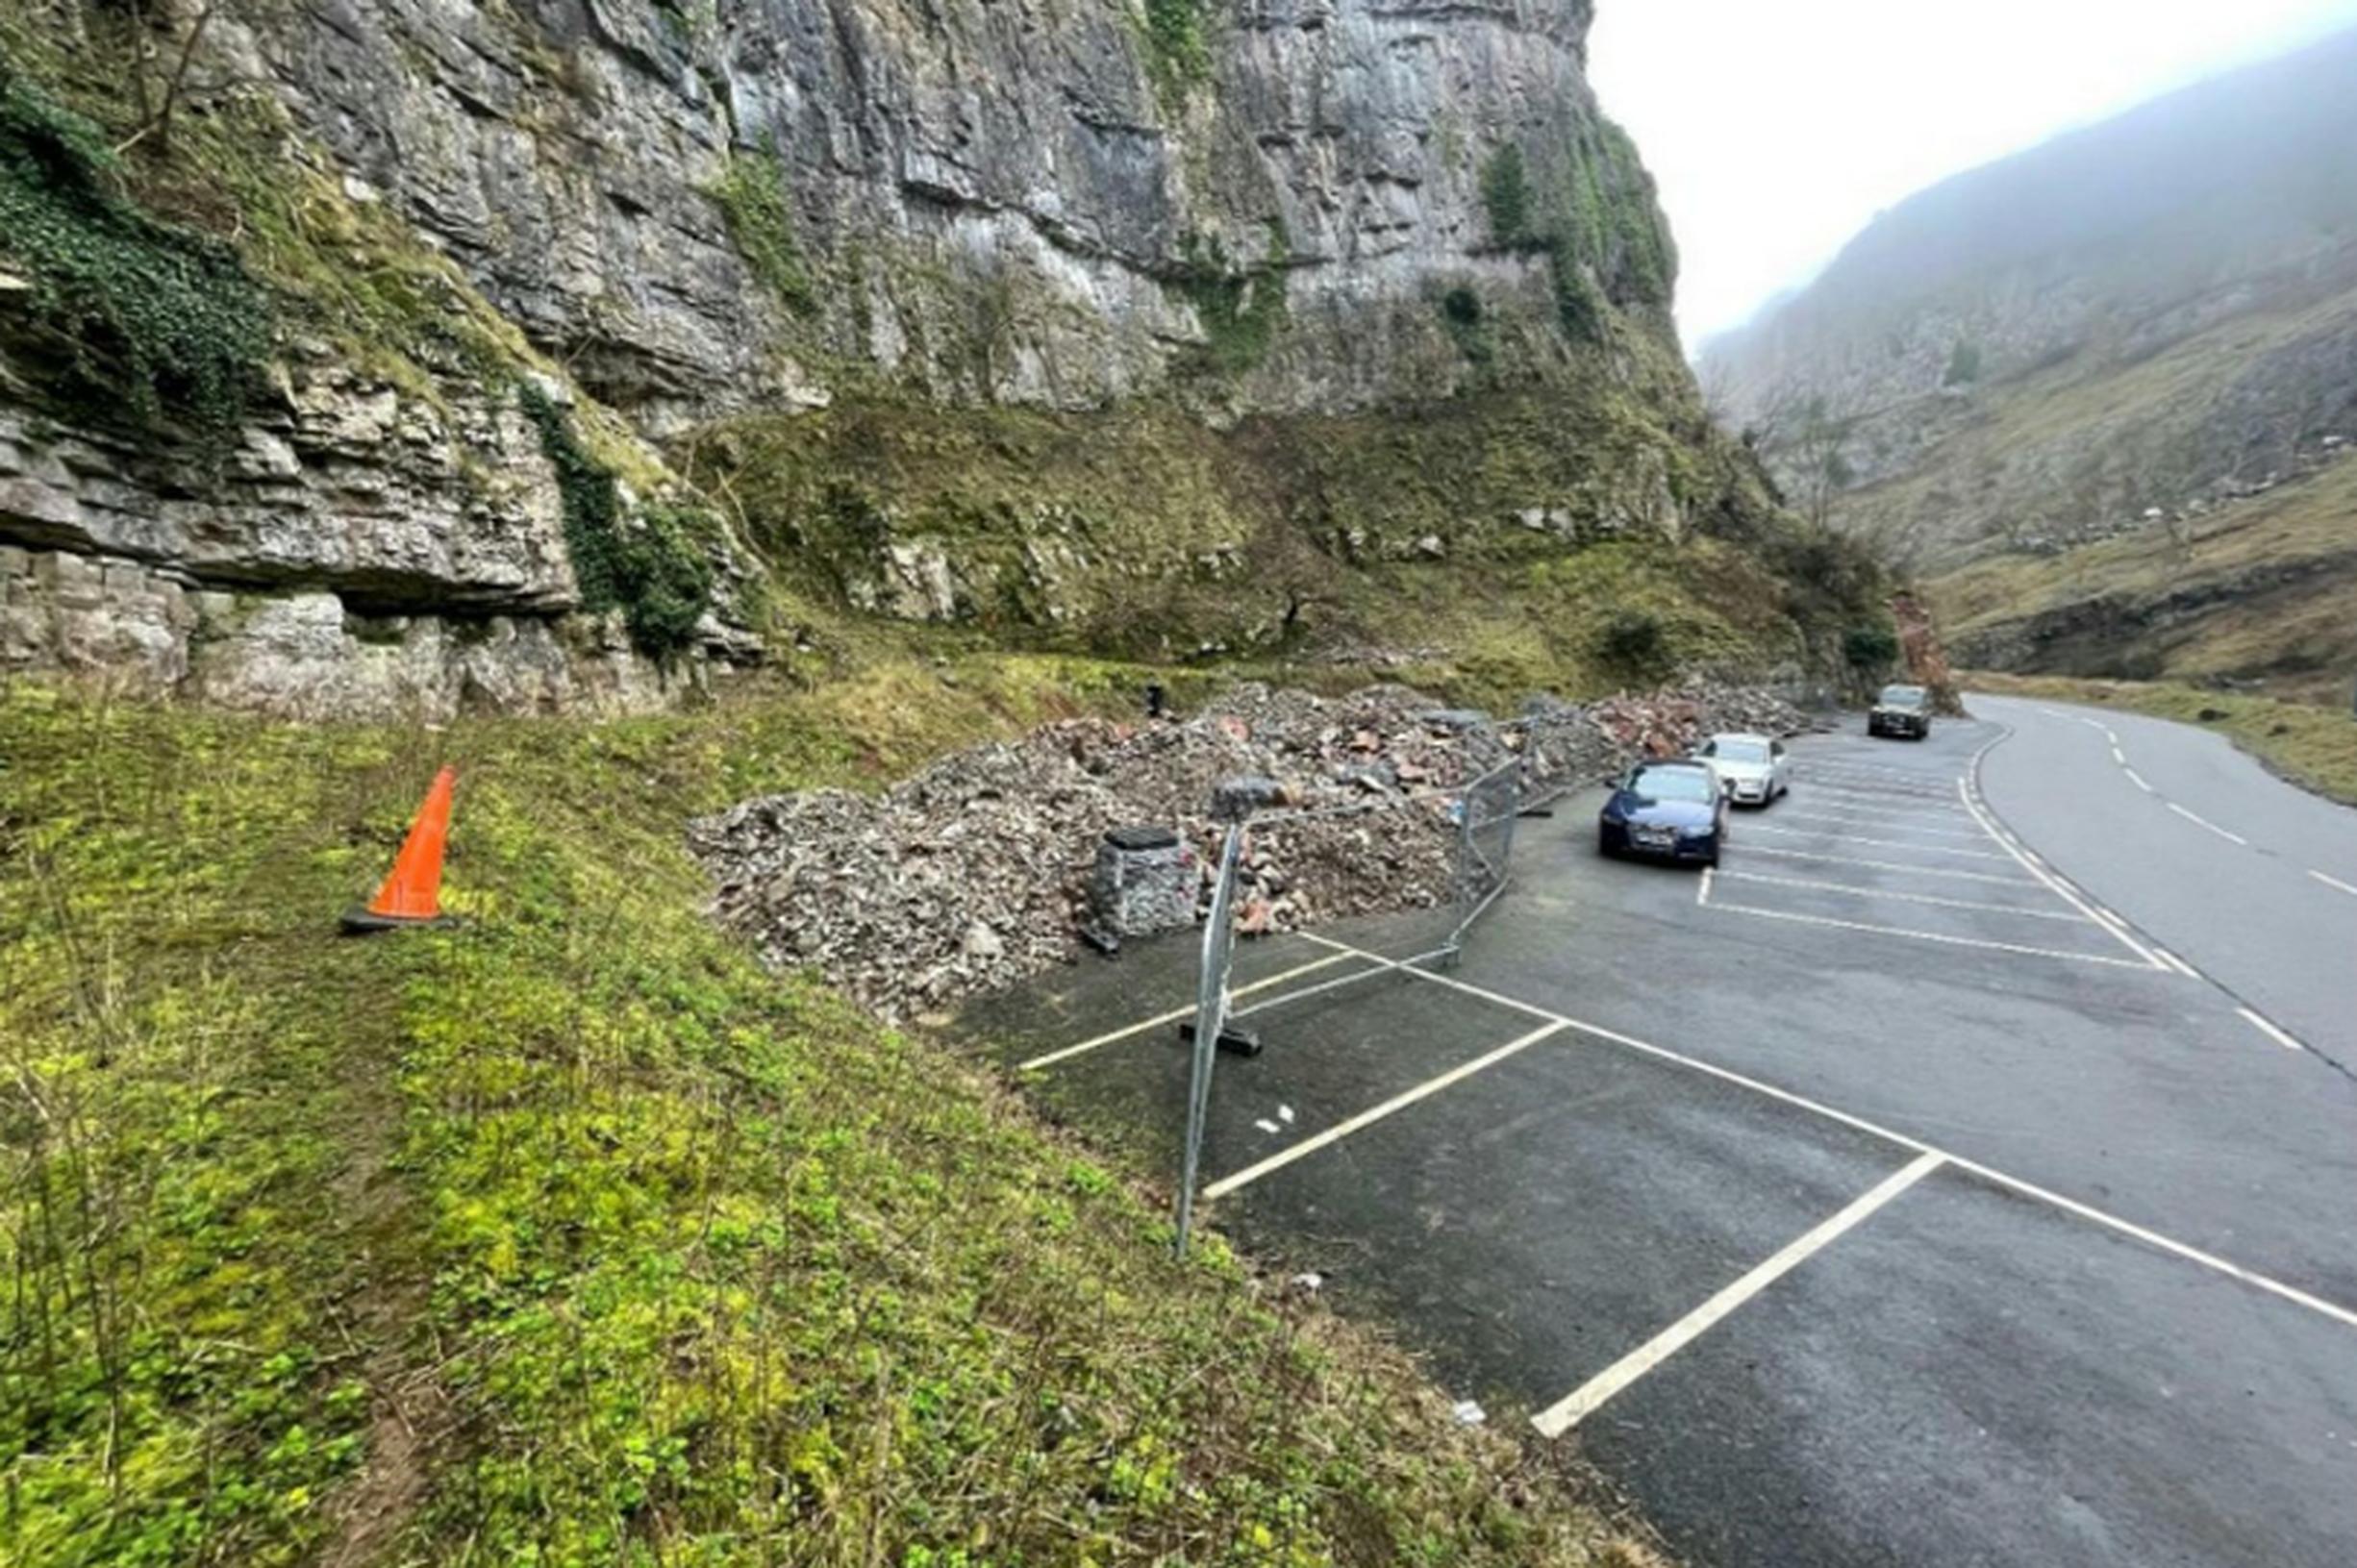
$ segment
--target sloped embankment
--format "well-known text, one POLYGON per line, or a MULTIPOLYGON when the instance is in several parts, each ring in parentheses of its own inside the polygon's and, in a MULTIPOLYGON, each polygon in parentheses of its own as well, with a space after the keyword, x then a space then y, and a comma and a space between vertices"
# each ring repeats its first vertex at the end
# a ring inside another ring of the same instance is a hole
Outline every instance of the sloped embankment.
POLYGON ((772 976, 701 916, 709 884, 680 843, 683 815, 763 791, 872 784, 952 747, 1036 725, 1111 689, 1104 668, 973 661, 940 677, 898 665, 809 693, 602 727, 567 720, 316 728, 78 699, 19 683, 0 699, 0 1266, 13 1283, 0 1298, 0 1557, 26 1563, 475 1559, 508 1561, 1631 1563, 1646 1560, 1558 1473, 1493 1432, 1462 1431, 1406 1359, 1305 1304, 1271 1293, 1216 1245, 1187 1268, 1169 1263, 1154 1210, 937 1046, 884 1032, 816 986, 772 976), (376 877, 436 760, 462 766, 447 899, 463 925, 360 944, 328 936, 335 912, 376 877))

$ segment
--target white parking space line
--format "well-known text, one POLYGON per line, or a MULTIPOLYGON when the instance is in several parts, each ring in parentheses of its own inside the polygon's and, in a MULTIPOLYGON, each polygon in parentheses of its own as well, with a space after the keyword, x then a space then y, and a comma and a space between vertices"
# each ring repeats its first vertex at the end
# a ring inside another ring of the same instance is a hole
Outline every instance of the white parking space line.
POLYGON ((1783 849, 1743 842, 1730 846, 1730 853, 1745 856, 1759 855, 1830 864, 1855 866, 1905 874, 1914 877, 1974 882, 2018 887, 2039 885, 2032 878, 1937 868, 1928 868, 1876 859, 1783 849))
POLYGON ((1865 825, 1878 832, 1895 832, 1923 836, 1959 839, 1974 842, 1985 842, 1985 835, 1977 832, 1968 833, 1948 829, 1916 827, 1904 821, 1880 816, 1803 810, 1790 805, 1775 812, 1776 822, 1798 820, 1828 823, 1840 827, 1865 825))
POLYGON ((2152 785, 2133 767, 2124 768, 2128 780, 2141 790, 2148 794, 2155 792, 2152 785))
POLYGON ((2247 839, 2209 821, 2177 803, 2169 802, 2169 809, 2211 833, 2241 847, 2249 847, 2247 839))
POLYGON ((2353 896, 2357 896, 2357 886, 2318 870, 2310 869, 2308 875, 2313 879, 2330 887, 2353 896))
POLYGON ((1544 1437, 1556 1439, 1735 1310, 1944 1164, 1942 1155, 1925 1153, 1719 1291, 1685 1316, 1559 1402, 1535 1415, 1532 1423, 1544 1437))
MULTIPOLYGON (((1195 1014, 1197 1008, 1190 1005, 1018 1063, 1017 1072, 1025 1072, 1045 1068, 1129 1038, 1159 1027, 1174 1024, 1195 1014)), ((1232 991, 1234 999, 1254 994, 1304 975, 1321 970, 1345 960, 1346 955, 1333 954, 1312 961, 1232 991)))
POLYGON ((1505 1060, 1566 1029, 1566 1022, 1554 1020, 1483 1056, 1430 1080, 1204 1188, 1207 1201, 1221 1198, 1505 1060))
POLYGON ((2303 1043, 2248 1007, 2238 1008, 2239 1015, 2279 1045, 2295 1052, 2304 1051, 2303 1043))
MULTIPOLYGON (((1772 920, 1865 933, 1875 933, 1943 945, 2114 967, 2151 971, 2162 966, 2140 960, 1986 939, 1767 908, 1714 900, 1707 907, 1715 911, 1737 913, 1772 920)), ((2110 928, 2097 926, 2114 935, 2110 928)))
MULTIPOLYGON (((1840 834, 1839 840, 1844 844, 1857 844, 1885 849, 1899 849, 1920 854, 1950 856, 1986 860, 2003 860, 2009 858, 2004 854, 1979 849, 1965 849, 1840 834)), ((1764 824, 1745 822, 1743 826, 1743 836, 1756 833, 1797 838, 1824 838, 1838 836, 1828 832, 1779 828, 1764 824)))
POLYGON ((2186 978, 2198 980, 2202 978, 2199 972, 2166 949, 2154 948, 2153 951, 2165 965, 2186 978))
POLYGON ((1957 815, 1948 794, 1943 791, 1893 791, 1803 779, 1795 784, 1795 791, 1807 796, 1831 795, 1842 800, 1879 806, 1886 809, 1909 813, 1957 815))
POLYGON ((1723 867, 1717 872, 1720 881, 1733 880, 1792 888, 1826 891, 1871 899, 1892 900, 1957 909, 1989 912, 2070 924, 2094 924, 2084 916, 2071 910, 2038 910, 2005 905, 1945 898, 1933 895, 1909 893, 1812 879, 1777 877, 1723 867))
POLYGON ((1313 933, 1300 933, 1302 938, 1424 982, 1550 1021, 1561 1021, 1570 1030, 1726 1083, 1918 1153, 1940 1155, 1949 1165, 2269 1293, 2356 1330, 2357 1309, 2339 1305, 2045 1187, 1944 1150, 1883 1125, 1745 1074, 1455 978, 1401 963, 1313 933))

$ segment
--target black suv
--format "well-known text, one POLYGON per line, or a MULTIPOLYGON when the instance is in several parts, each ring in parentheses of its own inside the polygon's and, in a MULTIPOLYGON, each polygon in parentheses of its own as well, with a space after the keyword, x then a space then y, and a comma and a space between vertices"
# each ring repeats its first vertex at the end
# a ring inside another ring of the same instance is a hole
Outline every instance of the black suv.
POLYGON ((1931 701, 1927 689, 1918 685, 1893 684, 1883 689, 1868 715, 1868 732, 1870 736, 1902 736, 1920 740, 1927 737, 1931 729, 1931 701))

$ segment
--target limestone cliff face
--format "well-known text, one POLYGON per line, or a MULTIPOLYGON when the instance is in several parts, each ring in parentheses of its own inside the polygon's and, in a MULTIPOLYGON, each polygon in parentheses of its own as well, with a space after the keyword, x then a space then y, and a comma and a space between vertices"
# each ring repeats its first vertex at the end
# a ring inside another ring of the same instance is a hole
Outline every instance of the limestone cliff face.
MULTIPOLYGON (((88 115, 131 154, 88 181, 174 227, 223 236, 275 308, 266 372, 205 452, 171 401, 143 422, 88 397, 88 355, 60 337, 54 257, 0 236, 0 664, 113 669, 141 684, 291 712, 650 701, 761 654, 748 541, 788 556, 841 532, 839 485, 775 485, 800 510, 745 517, 715 451, 742 454, 745 423, 825 408, 1019 409, 1113 424, 1133 405, 1219 431, 1259 419, 1342 419, 1489 393, 1554 397, 1563 448, 1470 508, 1567 538, 1742 509, 1741 486, 1695 414, 1667 314, 1675 259, 1634 149, 1598 112, 1584 76, 1589 0, 243 0, 160 4, 148 28, 86 0, 22 0, 0 25, 18 154, 49 133, 17 87, 88 115)), ((1094 519, 1003 509, 977 554, 1020 557, 1019 582, 986 587, 952 541, 906 538, 905 497, 863 495, 857 559, 806 575, 880 612, 955 618, 980 594, 1058 622, 1057 584, 1088 576, 1094 519)), ((1130 574, 1190 574, 1246 554, 1258 513, 1235 526, 1118 529, 1130 574)), ((0 164, 38 212, 55 159, 38 149, 0 164)), ((1317 522, 1343 547, 1387 534, 1381 504, 1317 522)), ((1420 522, 1401 536, 1433 557, 1455 548, 1451 532, 1420 522)))

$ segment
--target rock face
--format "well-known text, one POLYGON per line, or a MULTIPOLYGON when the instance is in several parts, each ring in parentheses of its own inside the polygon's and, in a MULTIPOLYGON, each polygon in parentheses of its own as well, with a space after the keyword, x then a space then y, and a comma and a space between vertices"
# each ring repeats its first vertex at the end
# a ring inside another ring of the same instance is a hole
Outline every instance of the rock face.
MULTIPOLYGON (((1298 424, 1258 436, 1251 494, 1216 518, 1109 520, 1061 493, 979 504, 953 485, 908 497, 845 493, 881 466, 876 450, 822 452, 775 485, 741 485, 714 428, 857 408, 1070 419, 1096 473, 1137 473, 1120 442, 1157 420, 1225 434, 1266 420, 1369 420, 1348 437, 1371 451, 1400 410, 1509 393, 1548 452, 1467 457, 1464 469, 1512 480, 1470 509, 1555 548, 1721 513, 1751 528, 1759 495, 1700 421, 1667 314, 1676 258, 1635 149, 1599 112, 1584 76, 1589 0, 342 0, 154 5, 138 46, 98 0, 32 0, 38 30, 0 25, 0 62, 135 149, 128 189, 167 223, 221 236, 279 311, 268 390, 219 452, 54 397, 56 259, 0 242, 0 543, 13 548, 7 664, 81 669, 286 713, 655 700, 760 653, 738 610, 748 536, 854 610, 912 620, 1006 613, 1050 631, 1131 622, 1147 587, 1251 574, 1275 528, 1363 558, 1453 563, 1468 552, 1454 515, 1392 518, 1381 499, 1299 502, 1273 453, 1317 437, 1298 424), (678 506, 702 508, 713 611, 653 661, 623 646, 607 552, 580 560, 579 498, 519 389, 537 385, 598 439, 625 541, 663 535, 678 506), (188 55, 171 146, 119 91, 124 73, 188 55)), ((1174 611, 1169 645, 1230 645, 1232 627, 1197 632, 1174 611)), ((932 450, 923 413, 892 434, 901 450, 932 450)))
POLYGON ((1461 368, 1434 310, 1437 290, 1461 285, 1542 319, 1553 310, 1545 259, 1492 236, 1480 184, 1486 159, 1517 144, 1536 187, 1586 180, 1610 211, 1642 209, 1643 234, 1611 235, 1590 260, 1608 294, 1634 298, 1628 244, 1659 236, 1641 170, 1613 159, 1583 71, 1588 0, 1155 0, 1156 27, 1130 2, 1074 7, 1057 0, 723 0, 692 8, 636 0, 523 0, 502 7, 432 0, 339 0, 314 8, 231 7, 242 23, 230 51, 271 81, 299 123, 446 250, 535 340, 562 354, 592 392, 664 429, 727 410, 825 400, 848 361, 947 397, 1088 408, 1160 388, 1223 334, 1285 311, 1285 341, 1223 392, 1258 409, 1330 410, 1450 389, 1461 368))
POLYGON ((1751 428, 1789 489, 1927 572, 1997 551, 2042 554, 2173 520, 2310 466, 2326 443, 2357 433, 2357 185, 2349 176, 2349 148, 2357 137, 2357 31, 2191 88, 1920 193, 1875 220, 1809 289, 1703 351, 1704 379, 1729 421, 1751 428))

